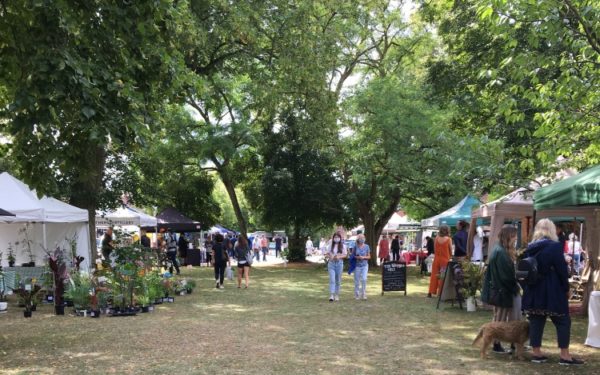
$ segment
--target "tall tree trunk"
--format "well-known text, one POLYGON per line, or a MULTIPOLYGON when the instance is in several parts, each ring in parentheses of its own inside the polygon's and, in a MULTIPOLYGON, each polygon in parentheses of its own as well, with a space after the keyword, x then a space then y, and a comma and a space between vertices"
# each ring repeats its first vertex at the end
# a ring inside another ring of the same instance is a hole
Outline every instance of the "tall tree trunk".
POLYGON ((105 146, 93 146, 92 151, 87 154, 82 160, 83 165, 81 169, 83 171, 76 179, 72 188, 70 203, 76 206, 88 210, 89 239, 78 239, 78 241, 89 241, 91 257, 90 262, 90 266, 94 265, 97 258, 98 258, 96 242, 96 228, 95 224, 96 210, 98 206, 99 196, 103 188, 103 179, 106 160, 106 151, 105 146))
POLYGON ((373 211, 371 205, 359 202, 359 214, 365 229, 365 240, 367 244, 369 244, 371 251, 371 257, 369 261, 370 266, 377 266, 377 249, 378 241, 383 229, 393 214, 396 210, 400 200, 400 196, 399 192, 394 192, 390 198, 387 206, 383 212, 378 217, 373 211))
POLYGON ((305 246, 304 246, 307 238, 305 236, 301 236, 300 231, 300 225, 297 221, 294 224, 294 233, 292 239, 290 239, 289 248, 289 253, 288 260, 291 262, 304 262, 306 259, 305 246))
POLYGON ((228 173, 221 169, 218 170, 219 174, 228 194, 233 207, 241 234, 247 238, 247 226, 245 218, 243 216, 233 181, 229 177, 228 173))

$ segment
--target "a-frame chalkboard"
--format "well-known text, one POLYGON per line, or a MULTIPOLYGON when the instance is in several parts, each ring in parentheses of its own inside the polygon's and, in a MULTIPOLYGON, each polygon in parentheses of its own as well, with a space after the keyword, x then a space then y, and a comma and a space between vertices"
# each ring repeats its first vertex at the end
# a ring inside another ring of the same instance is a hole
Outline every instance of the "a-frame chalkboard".
POLYGON ((384 292, 391 291, 404 291, 404 295, 407 295, 407 267, 406 263, 397 261, 389 261, 382 264, 382 295, 384 295, 384 292))
POLYGON ((454 270, 456 266, 459 266, 459 263, 455 261, 449 261, 445 272, 441 290, 439 294, 437 305, 438 310, 441 302, 451 301, 453 307, 455 301, 457 301, 461 310, 462 306, 463 299, 460 293, 458 284, 456 285, 454 277, 454 270))

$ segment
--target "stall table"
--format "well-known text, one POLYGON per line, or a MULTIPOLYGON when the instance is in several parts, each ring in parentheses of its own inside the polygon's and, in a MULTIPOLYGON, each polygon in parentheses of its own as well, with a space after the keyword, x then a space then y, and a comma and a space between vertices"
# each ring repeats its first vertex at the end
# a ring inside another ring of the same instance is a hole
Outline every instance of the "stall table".
POLYGON ((421 261, 423 261, 428 255, 427 251, 414 251, 416 252, 408 251, 403 251, 401 255, 405 260, 406 264, 410 264, 413 260, 417 266, 418 265, 419 265, 421 261))
POLYGON ((12 289, 16 288, 17 274, 20 280, 24 280, 30 278, 37 278, 39 283, 42 283, 41 277, 45 271, 45 267, 3 267, 4 278, 2 287, 8 289, 12 289))

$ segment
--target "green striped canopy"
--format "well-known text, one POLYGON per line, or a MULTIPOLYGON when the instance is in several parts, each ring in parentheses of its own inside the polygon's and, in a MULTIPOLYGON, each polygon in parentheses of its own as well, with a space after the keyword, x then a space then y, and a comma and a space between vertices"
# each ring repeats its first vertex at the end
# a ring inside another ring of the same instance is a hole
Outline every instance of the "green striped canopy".
POLYGON ((539 189, 534 194, 534 209, 539 210, 548 209, 571 206, 592 205, 600 205, 600 165, 597 165, 579 174, 539 189))

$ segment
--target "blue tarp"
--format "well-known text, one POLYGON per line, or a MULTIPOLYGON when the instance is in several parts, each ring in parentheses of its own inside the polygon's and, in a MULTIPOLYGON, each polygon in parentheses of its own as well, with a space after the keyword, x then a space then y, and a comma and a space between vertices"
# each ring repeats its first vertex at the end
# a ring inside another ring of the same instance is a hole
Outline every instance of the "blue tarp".
POLYGON ((455 226, 461 219, 468 222, 470 221, 472 212, 474 208, 478 208, 481 203, 478 199, 470 195, 466 195, 459 203, 443 212, 437 215, 421 221, 421 228, 437 228, 442 225, 455 226))

